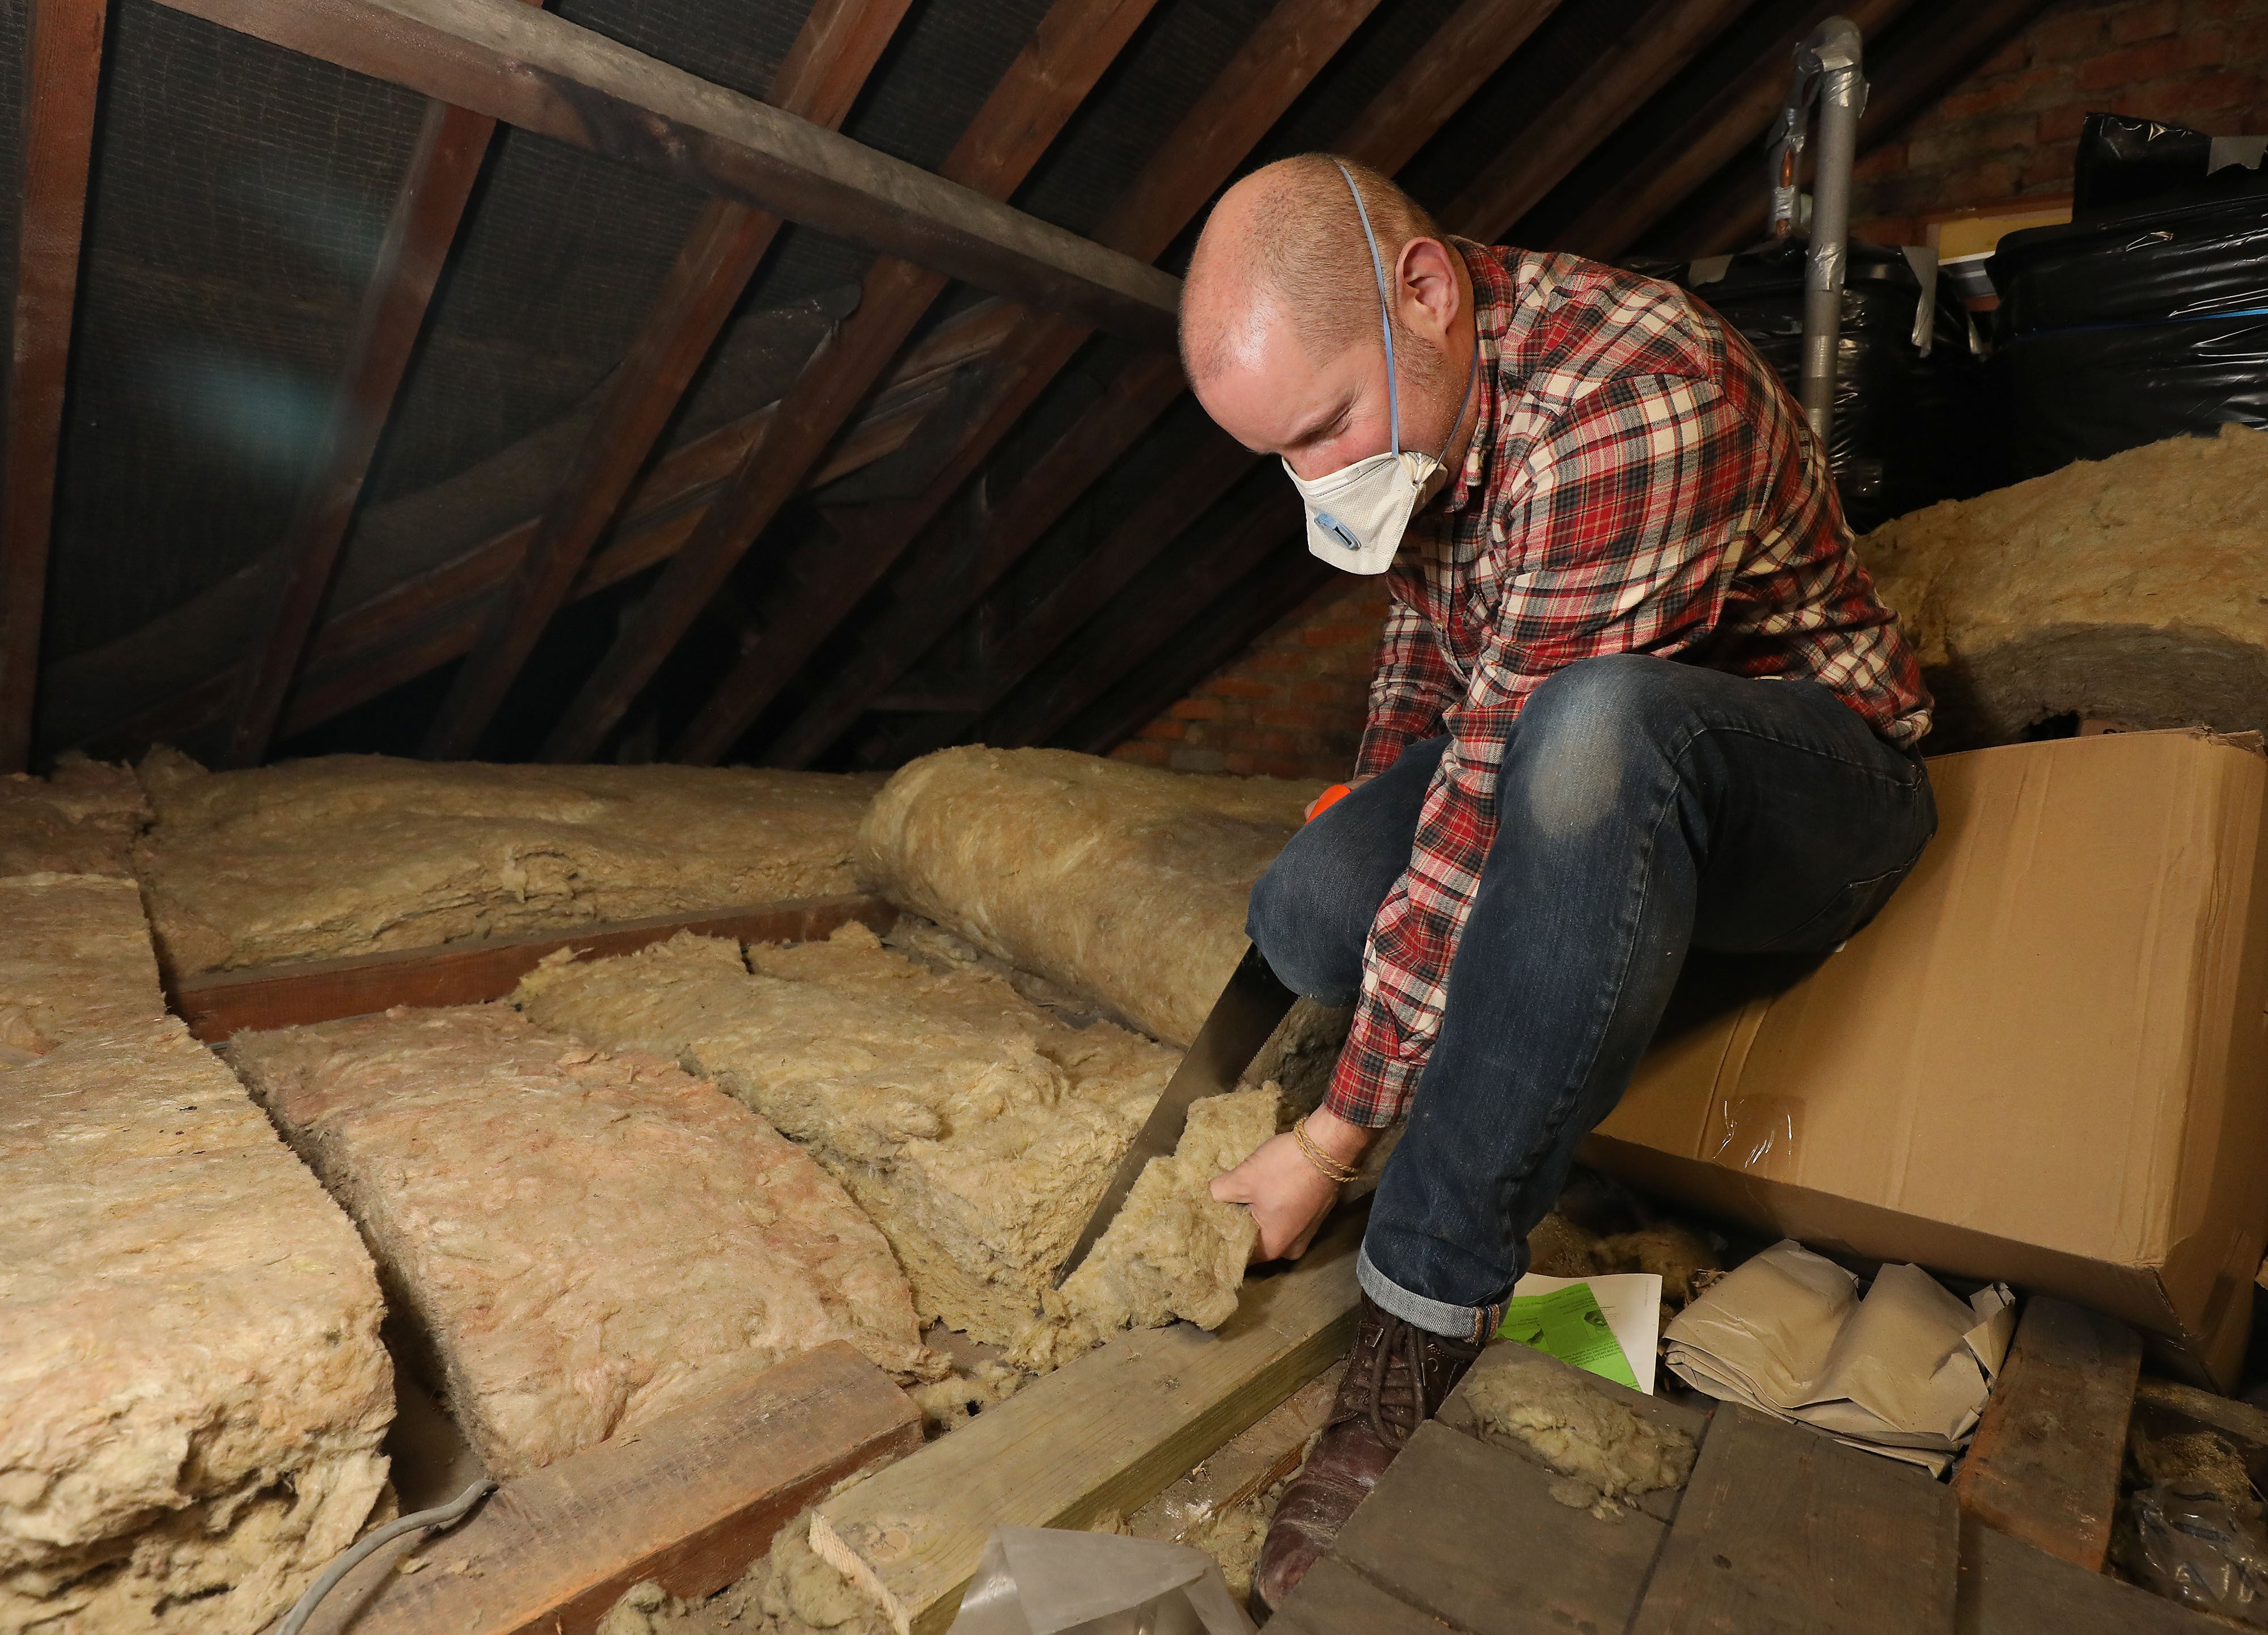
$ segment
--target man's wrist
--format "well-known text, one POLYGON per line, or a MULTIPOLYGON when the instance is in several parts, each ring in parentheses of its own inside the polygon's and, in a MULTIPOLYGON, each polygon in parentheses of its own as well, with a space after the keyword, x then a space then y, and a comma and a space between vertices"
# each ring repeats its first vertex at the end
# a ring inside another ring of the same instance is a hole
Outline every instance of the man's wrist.
POLYGON ((1307 1137, 1326 1155, 1344 1164, 1356 1165, 1374 1142, 1380 1131, 1341 1118, 1321 1106, 1307 1116, 1303 1123, 1307 1137))

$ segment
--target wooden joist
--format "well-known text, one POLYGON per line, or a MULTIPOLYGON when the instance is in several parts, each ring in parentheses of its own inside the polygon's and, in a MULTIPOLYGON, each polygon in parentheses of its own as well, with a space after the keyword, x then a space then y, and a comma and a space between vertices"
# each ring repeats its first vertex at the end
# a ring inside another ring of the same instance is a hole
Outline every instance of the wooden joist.
MULTIPOLYGON (((426 734, 422 753, 433 759, 469 758, 549 622, 567 600, 600 536, 610 524, 783 224, 778 216, 733 202, 711 200, 689 233, 640 333, 614 375, 563 485, 543 513, 534 539, 426 734)), ((904 16, 909 0, 818 0, 770 88, 772 103, 830 130, 839 127, 904 16)), ((769 432, 748 454, 751 459, 770 442, 769 432)))
POLYGON ((491 117, 438 102, 429 102, 352 332, 314 469, 285 534, 284 569, 254 658, 237 703, 223 760, 231 768, 252 767, 264 761, 306 653, 367 474, 496 126, 491 117))
POLYGON ((1359 1296, 1352 1269, 1366 1212, 1355 1212, 1327 1228, 1304 1259, 1280 1274, 1248 1281, 1237 1315, 1214 1334, 1184 1324, 1125 1334, 1039 1381, 917 1455, 826 1502, 814 1518, 813 1546, 874 1597, 902 1635, 932 1635, 950 1624, 990 1531, 999 1524, 1083 1528, 1109 1510, 1130 1514, 1217 1447, 1265 1414, 1344 1352, 1351 1340, 1359 1296))
POLYGON ((2101 1571, 2107 1553, 2141 1357, 2141 1339, 2127 1324, 2036 1294, 2029 1298, 2007 1361, 1984 1410, 1977 1434, 1951 1485, 1963 1513, 1980 1522, 2093 1572, 2101 1571))
POLYGON ((1793 48, 1831 15, 1845 16, 1869 39, 1904 11, 1911 0, 1819 0, 1693 114, 1666 133, 1631 166, 1631 185, 1604 192, 1572 223, 1554 235, 1553 247, 1605 260, 1622 254, 1668 212, 1739 155, 1754 150, 1761 157, 1763 137, 1784 103, 1793 70, 1793 48))
POLYGON ((630 921, 599 922, 574 932, 544 932, 348 958, 215 972, 168 980, 168 998, 195 1036, 210 1044, 237 1032, 297 1026, 380 1012, 395 1005, 438 1006, 483 1003, 504 998, 546 956, 571 948, 578 959, 622 955, 684 932, 748 942, 784 943, 818 939, 855 919, 880 932, 895 923, 898 910, 877 896, 844 895, 706 910, 630 921))
POLYGON ((507 1484, 458 1528, 387 1547, 344 1581, 318 1609, 308 1635, 589 1635, 623 1591, 646 1579, 688 1600, 709 1594, 735 1581, 788 1521, 846 1477, 917 1452, 922 1445, 919 1410, 881 1372, 839 1340, 792 1359, 752 1381, 663 1417, 628 1437, 599 1444, 507 1484))
MULTIPOLYGON (((1185 385, 1169 360, 1145 358, 1131 363, 1054 443, 983 522, 969 562, 936 534, 922 541, 892 603, 863 637, 858 656, 763 753, 771 764, 807 765, 1027 555, 1073 504, 1180 400, 1185 385)), ((1189 222, 1282 109, 1274 99, 1249 107, 1228 96, 1279 95, 1293 84, 1292 64, 1244 62, 1270 33, 1264 24, 1248 48, 1144 173, 1098 237, 1142 254, 1157 254, 1189 222), (1167 167, 1203 166, 1195 186, 1167 167)), ((1407 161, 1550 13, 1551 0, 1469 0, 1357 117, 1341 150, 1386 170, 1407 161)), ((1181 528, 1154 518, 1152 532, 1116 529, 1108 546, 1073 576, 1110 589, 1073 593, 1074 605, 1051 610, 1050 628, 1076 627, 1094 605, 1129 581, 1178 534, 1181 528)), ((1166 504, 1186 521, 1227 488, 1239 450, 1224 439, 1192 484, 1175 484, 1166 504)), ((1047 652, 1022 636, 990 681, 989 703, 1001 699, 1047 652)), ((1305 73, 1312 77, 1351 25, 1325 14, 1295 39, 1316 57, 1305 73)), ((736 737, 769 698, 738 697, 699 747, 705 750, 727 729, 736 737)), ((967 724, 963 718, 924 736, 931 743, 967 724)), ((1071 356, 1068 347, 1045 370, 1049 378, 1071 356)))
POLYGON ((18 237, 10 357, 0 408, 0 775, 26 770, 30 761, 54 507, 88 177, 106 23, 105 0, 31 0, 23 62, 17 173, 18 237))
POLYGON ((699 78, 516 0, 164 0, 174 8, 280 46, 637 166, 739 203, 750 205, 1160 348, 1171 348, 1179 283, 1162 271, 783 111, 699 78))
MULTIPOLYGON (((594 751, 783 504, 799 490, 947 283, 940 274, 910 261, 884 256, 867 272, 858 309, 806 365, 783 402, 775 431, 747 454, 733 479, 582 687, 546 742, 547 760, 581 761, 594 751)), ((1153 0, 1057 0, 941 166, 944 177, 993 197, 1005 198, 1023 180, 1148 12, 1153 0)), ((775 628, 755 649, 776 665, 799 646, 799 630, 775 628)))

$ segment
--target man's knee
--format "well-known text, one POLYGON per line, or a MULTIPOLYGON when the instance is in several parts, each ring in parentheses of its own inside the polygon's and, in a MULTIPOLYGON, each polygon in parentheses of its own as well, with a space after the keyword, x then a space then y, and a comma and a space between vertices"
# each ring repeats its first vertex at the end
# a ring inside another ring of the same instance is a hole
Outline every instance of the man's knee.
POLYGON ((1359 985, 1362 946, 1378 902, 1364 904, 1363 859, 1343 855, 1346 848, 1335 843, 1329 826, 1312 825, 1295 835, 1251 891, 1246 931, 1281 981, 1299 992, 1333 1003, 1348 1003, 1359 985))
POLYGON ((1565 838, 1588 831, 1612 815, 1634 775, 1661 756, 1682 736, 1675 729, 1690 713, 1690 667, 1641 654, 1614 654, 1582 660, 1557 672, 1539 685, 1519 717, 1518 777, 1503 790, 1546 838, 1565 838))

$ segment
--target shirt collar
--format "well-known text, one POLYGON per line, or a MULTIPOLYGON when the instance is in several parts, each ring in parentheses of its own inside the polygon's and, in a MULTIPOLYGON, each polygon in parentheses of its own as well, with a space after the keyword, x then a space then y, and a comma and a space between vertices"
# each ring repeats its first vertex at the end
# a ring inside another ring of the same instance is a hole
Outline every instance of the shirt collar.
POLYGON ((1476 491, 1485 492, 1487 468, 1495 439, 1486 433, 1498 421, 1498 365, 1506 346, 1517 294, 1513 279, 1491 248, 1454 236, 1448 241, 1460 254, 1470 276, 1479 354, 1474 389, 1476 413, 1473 433, 1462 465, 1435 504, 1446 514, 1462 511, 1476 491))

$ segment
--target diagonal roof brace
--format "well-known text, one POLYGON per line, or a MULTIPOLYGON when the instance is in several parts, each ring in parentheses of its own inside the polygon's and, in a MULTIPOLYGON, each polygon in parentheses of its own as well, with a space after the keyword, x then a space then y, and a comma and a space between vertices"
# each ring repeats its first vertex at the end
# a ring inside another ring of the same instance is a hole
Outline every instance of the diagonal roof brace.
POLYGON ((1169 274, 788 113, 678 70, 518 0, 160 0, 173 8, 284 48, 628 163, 1161 349, 1172 350, 1180 283, 1169 274))

